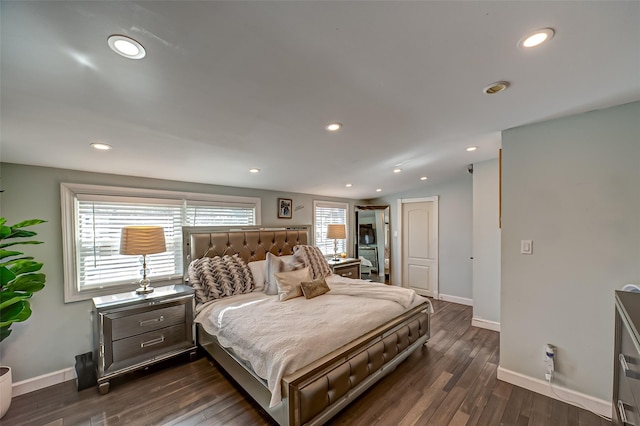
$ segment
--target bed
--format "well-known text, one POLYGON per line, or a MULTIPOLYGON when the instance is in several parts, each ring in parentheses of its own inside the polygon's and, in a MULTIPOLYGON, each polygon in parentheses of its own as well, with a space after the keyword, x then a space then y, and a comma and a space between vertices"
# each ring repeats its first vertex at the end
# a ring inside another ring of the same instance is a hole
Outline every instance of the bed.
MULTIPOLYGON (((432 308, 429 301, 405 289, 364 282, 331 275, 324 278, 331 290, 325 295, 313 298, 297 297, 281 302, 278 296, 264 295, 265 289, 257 289, 228 297, 219 297, 209 302, 200 300, 196 307, 196 331, 198 344, 280 425, 315 425, 324 423, 375 383, 391 371, 415 350, 426 343, 429 337, 429 318, 432 308), (321 325, 306 334, 314 336, 315 342, 331 342, 328 347, 308 349, 300 353, 289 354, 288 345, 282 355, 265 356, 263 345, 276 343, 281 339, 294 339, 304 321, 321 325), (346 319, 348 326, 330 334, 333 326, 315 317, 317 311, 323 310, 332 318, 343 318, 335 312, 352 313, 345 306, 357 307, 366 305, 378 310, 371 323, 346 319), (250 325, 241 330, 240 319, 255 315, 253 328, 261 330, 263 326, 272 325, 277 329, 276 321, 267 317, 269 313, 288 322, 279 329, 290 328, 282 335, 255 332, 250 325), (236 341, 238 337, 254 344, 257 354, 252 356, 236 341), (284 365, 265 366, 263 361, 284 359, 284 365), (305 320, 290 321, 294 314, 305 320)), ((191 265, 194 260, 241 259, 256 271, 262 262, 277 256, 282 259, 295 257, 294 247, 309 248, 310 226, 284 228, 245 227, 232 229, 217 227, 183 227, 184 265, 191 265)), ((196 300, 201 289, 197 279, 185 272, 185 281, 196 288, 196 300)))

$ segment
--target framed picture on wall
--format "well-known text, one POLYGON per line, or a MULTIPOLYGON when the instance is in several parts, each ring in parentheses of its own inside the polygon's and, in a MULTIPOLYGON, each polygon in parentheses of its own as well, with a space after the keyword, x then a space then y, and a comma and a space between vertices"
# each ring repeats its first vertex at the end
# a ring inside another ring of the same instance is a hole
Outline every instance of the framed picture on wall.
POLYGON ((292 199, 278 198, 278 218, 292 218, 292 199))

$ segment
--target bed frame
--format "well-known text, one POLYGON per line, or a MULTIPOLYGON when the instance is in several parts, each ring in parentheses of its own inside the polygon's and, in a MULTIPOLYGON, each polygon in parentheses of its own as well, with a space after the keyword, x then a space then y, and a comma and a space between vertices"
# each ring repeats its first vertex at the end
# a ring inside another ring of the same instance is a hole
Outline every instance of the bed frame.
MULTIPOLYGON (((264 380, 259 377, 230 351, 219 345, 216 338, 208 335, 199 324, 196 331, 198 343, 250 396, 282 426, 322 425, 375 383, 391 371, 414 351, 426 343, 430 335, 429 303, 423 303, 322 358, 283 378, 282 389, 282 402, 273 408, 268 407, 271 395, 264 380)), ((218 227, 183 227, 185 272, 190 261, 197 258, 239 254, 247 262, 265 259, 267 251, 279 256, 293 254, 293 246, 309 243, 310 226, 285 228, 244 227, 240 228, 218 227)))

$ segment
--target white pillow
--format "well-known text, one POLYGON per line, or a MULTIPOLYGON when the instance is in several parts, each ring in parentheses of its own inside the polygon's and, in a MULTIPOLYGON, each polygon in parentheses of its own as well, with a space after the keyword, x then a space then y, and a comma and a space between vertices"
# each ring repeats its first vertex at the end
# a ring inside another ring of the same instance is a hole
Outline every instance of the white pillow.
POLYGON ((279 299, 281 301, 285 301, 294 298, 303 296, 303 292, 301 284, 303 282, 309 281, 311 278, 309 268, 305 268, 287 272, 279 272, 275 273, 277 284, 279 299))
POLYGON ((260 260, 258 261, 249 262, 248 265, 253 277, 256 292, 257 291, 262 291, 264 287, 265 283, 266 271, 266 260, 260 260))
POLYGON ((291 271, 296 269, 300 269, 305 265, 295 265, 289 262, 292 257, 291 255, 278 257, 268 252, 266 256, 266 266, 265 270, 264 293, 271 295, 277 295, 278 293, 277 281, 274 273, 291 271))

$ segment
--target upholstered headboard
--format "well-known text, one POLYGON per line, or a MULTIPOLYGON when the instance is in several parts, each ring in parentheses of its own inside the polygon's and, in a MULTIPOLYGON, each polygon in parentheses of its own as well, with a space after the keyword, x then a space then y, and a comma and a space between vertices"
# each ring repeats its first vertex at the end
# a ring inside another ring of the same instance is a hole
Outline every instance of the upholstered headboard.
POLYGON ((293 254, 293 247, 297 245, 305 245, 309 243, 310 226, 282 227, 259 227, 254 227, 183 227, 183 254, 185 279, 190 261, 206 256, 211 257, 237 254, 246 262, 265 260, 267 252, 280 256, 293 254))

